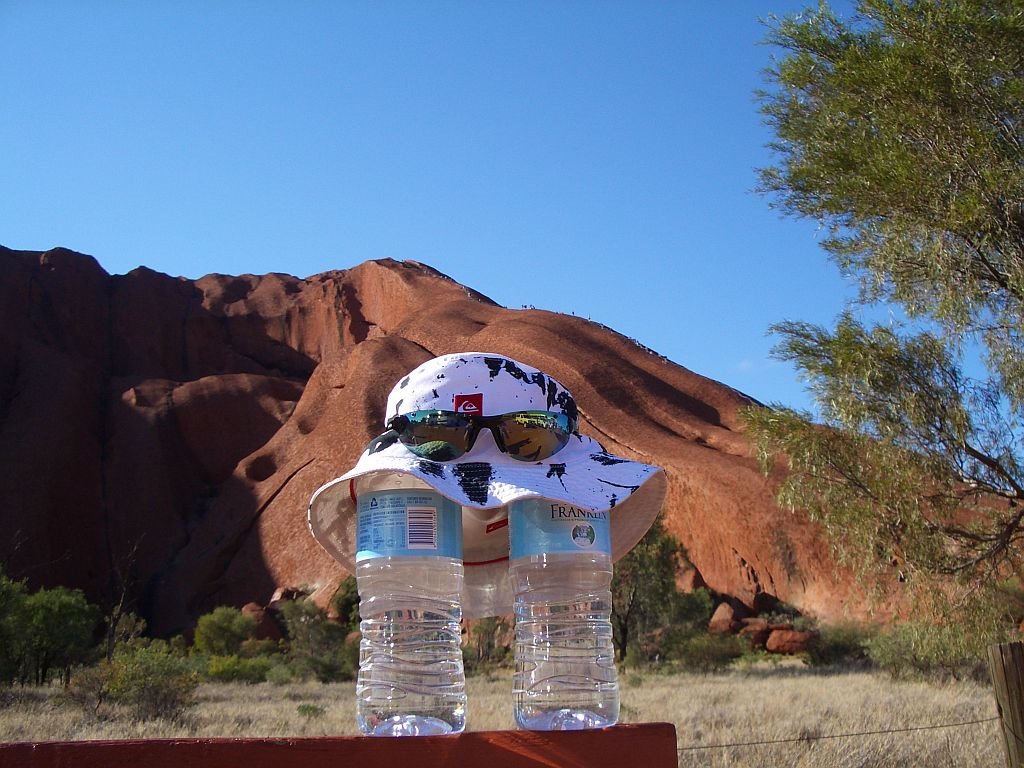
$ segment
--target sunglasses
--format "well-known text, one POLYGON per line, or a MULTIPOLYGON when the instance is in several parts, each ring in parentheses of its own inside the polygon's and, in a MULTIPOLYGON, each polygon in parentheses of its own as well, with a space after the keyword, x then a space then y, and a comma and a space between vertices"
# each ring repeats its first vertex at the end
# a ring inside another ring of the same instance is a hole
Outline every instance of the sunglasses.
POLYGON ((420 410, 393 417, 388 423, 388 428, 396 432, 400 441, 417 456, 435 461, 449 461, 460 457, 471 450, 482 428, 489 429, 498 448, 512 458, 521 461, 539 461, 554 455, 565 446, 576 428, 575 420, 565 414, 545 411, 525 411, 487 417, 471 416, 450 411, 432 410, 420 410))

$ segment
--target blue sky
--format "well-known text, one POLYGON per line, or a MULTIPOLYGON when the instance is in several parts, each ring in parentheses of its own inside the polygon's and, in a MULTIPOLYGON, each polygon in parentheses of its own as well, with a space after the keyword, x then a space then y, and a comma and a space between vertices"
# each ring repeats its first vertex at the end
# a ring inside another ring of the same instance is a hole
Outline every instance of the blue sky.
POLYGON ((0 245, 33 251, 63 246, 92 255, 112 275, 143 265, 175 276, 283 272, 303 277, 384 257, 422 261, 512 309, 525 305, 590 317, 695 371, 766 401, 807 408, 809 400, 793 369, 770 358, 769 324, 786 318, 830 323, 854 291, 819 247, 822 234, 813 222, 784 219, 754 190, 757 169, 771 160, 754 93, 772 54, 760 18, 794 13, 813 3, 772 0, 717 2, 356 2, 0 0, 0 245))

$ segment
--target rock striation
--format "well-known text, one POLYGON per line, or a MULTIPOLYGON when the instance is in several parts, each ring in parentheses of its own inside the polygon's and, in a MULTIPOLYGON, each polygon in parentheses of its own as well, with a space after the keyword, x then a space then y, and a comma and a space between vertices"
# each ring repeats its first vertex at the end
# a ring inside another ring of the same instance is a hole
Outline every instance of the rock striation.
POLYGON ((751 398, 680 366, 606 327, 583 319, 535 309, 509 310, 421 263, 380 260, 303 279, 281 274, 179 278, 140 268, 125 275, 108 275, 93 258, 64 249, 36 252, 0 249, 0 559, 9 574, 39 584, 81 587, 94 602, 108 605, 126 590, 157 632, 180 632, 217 605, 266 604, 281 586, 305 586, 326 600, 345 574, 310 537, 304 517, 313 490, 348 469, 369 440, 381 432, 385 397, 398 378, 431 356, 458 351, 495 351, 548 371, 571 390, 580 407, 581 429, 614 453, 661 465, 669 474, 670 490, 664 512, 666 526, 687 548, 694 569, 680 575, 680 584, 706 586, 755 612, 759 600, 780 600, 826 620, 862 610, 846 578, 838 578, 820 530, 800 515, 779 509, 773 501, 775 479, 760 473, 738 415, 751 398))

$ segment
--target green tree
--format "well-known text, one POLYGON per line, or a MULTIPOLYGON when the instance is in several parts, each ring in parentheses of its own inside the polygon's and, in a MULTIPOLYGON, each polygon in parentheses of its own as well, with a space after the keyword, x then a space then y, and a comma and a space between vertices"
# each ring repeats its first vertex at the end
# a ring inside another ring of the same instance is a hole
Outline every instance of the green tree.
POLYGON ((338 622, 350 632, 359 629, 360 621, 359 606, 360 600, 358 592, 357 581, 354 575, 349 575, 341 583, 338 590, 331 598, 331 604, 338 618, 338 622))
POLYGON ((678 591, 676 580, 680 567, 688 561, 683 545, 668 533, 659 518, 637 546, 615 564, 612 582, 612 606, 611 619, 613 638, 621 662, 632 652, 642 656, 665 655, 671 642, 666 635, 689 630, 709 617, 710 603, 705 594, 684 595, 678 591))
POLYGON ((27 593, 23 582, 11 580, 0 569, 0 684, 9 684, 18 679, 20 673, 24 643, 25 610, 24 606, 27 593))
POLYGON ((779 322, 777 356, 793 362, 808 381, 824 425, 813 425, 811 415, 779 407, 752 410, 748 421, 766 464, 782 451, 791 467, 780 498, 822 521, 845 556, 867 568, 889 568, 910 584, 956 575, 969 591, 993 583, 995 574, 1019 572, 1024 515, 1024 430, 1024 152, 1024 10, 1018 0, 862 0, 850 20, 841 19, 823 4, 817 11, 771 22, 768 41, 782 52, 769 74, 770 88, 760 95, 762 110, 775 134, 775 164, 761 172, 761 188, 784 213, 818 220, 829 235, 822 245, 842 270, 859 281, 860 293, 832 330, 800 321, 779 322), (864 319, 871 305, 899 309, 905 320, 877 325, 864 319))
POLYGON ((286 603, 282 610, 288 641, 288 656, 293 667, 301 673, 310 673, 323 683, 354 679, 358 664, 358 643, 346 643, 347 627, 328 619, 326 611, 307 598, 286 603))
POLYGON ((22 680, 40 685, 45 684, 53 670, 58 670, 65 685, 70 681, 71 668, 86 661, 92 648, 99 617, 97 608, 87 601, 82 591, 58 587, 52 589, 42 589, 24 598, 22 680))
POLYGON ((468 672, 501 662, 506 656, 509 649, 507 644, 500 644, 500 639, 508 634, 511 625, 505 616, 491 616, 478 619, 473 622, 470 631, 470 641, 464 649, 464 655, 468 672))
POLYGON ((244 642, 252 637, 257 625, 256 620, 253 616, 242 613, 239 609, 228 606, 219 606, 211 612, 200 617, 197 623, 193 644, 197 651, 213 656, 229 656, 238 655, 244 642))

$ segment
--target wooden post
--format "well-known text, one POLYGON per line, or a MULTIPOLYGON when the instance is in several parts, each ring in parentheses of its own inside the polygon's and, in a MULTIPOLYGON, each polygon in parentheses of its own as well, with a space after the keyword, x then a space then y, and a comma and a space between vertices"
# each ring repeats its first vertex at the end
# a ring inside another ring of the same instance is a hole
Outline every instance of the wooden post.
POLYGON ((617 768, 634 764, 646 768, 673 768, 677 767, 676 732, 672 723, 624 724, 601 730, 562 732, 505 731, 464 733, 460 735, 399 738, 346 737, 342 738, 184 739, 20 743, 0 744, 0 764, 6 768, 107 768, 111 766, 145 766, 149 768, 334 768, 349 766, 409 765, 418 768, 617 768))
POLYGON ((1000 721, 1008 768, 1024 768, 1024 642, 1005 643, 989 646, 989 664, 1000 721))

